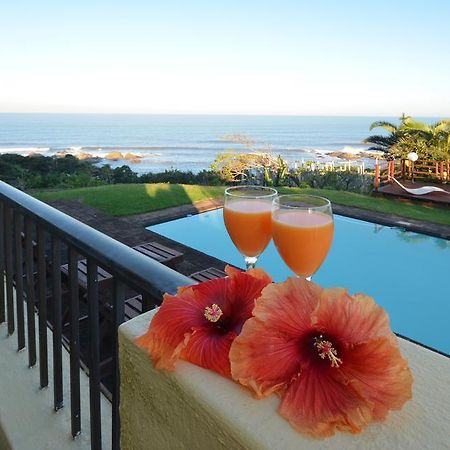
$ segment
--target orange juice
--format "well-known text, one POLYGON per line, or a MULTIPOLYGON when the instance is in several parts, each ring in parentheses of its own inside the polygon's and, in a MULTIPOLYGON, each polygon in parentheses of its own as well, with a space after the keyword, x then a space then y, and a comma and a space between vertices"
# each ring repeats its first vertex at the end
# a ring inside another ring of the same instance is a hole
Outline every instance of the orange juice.
POLYGON ((242 199, 227 202, 223 210, 225 226, 234 244, 243 256, 259 256, 264 250, 270 241, 271 237, 271 201, 242 199))
POLYGON ((274 213, 272 224, 273 226, 273 239, 279 253, 284 261, 291 270, 299 276, 308 277, 315 273, 326 257, 332 243, 334 227, 332 217, 328 215, 318 212, 279 210, 274 213))

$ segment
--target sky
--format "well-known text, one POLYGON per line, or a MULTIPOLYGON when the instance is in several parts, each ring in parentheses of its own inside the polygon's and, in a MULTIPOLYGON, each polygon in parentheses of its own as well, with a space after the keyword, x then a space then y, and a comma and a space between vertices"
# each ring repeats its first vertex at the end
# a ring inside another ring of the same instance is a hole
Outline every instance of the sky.
POLYGON ((43 112, 237 114, 339 115, 399 116, 403 111, 411 116, 450 117, 450 1, 444 0, 357 0, 294 0, 290 1, 216 0, 195 1, 155 0, 100 1, 2 0, 0 4, 0 112, 43 112))

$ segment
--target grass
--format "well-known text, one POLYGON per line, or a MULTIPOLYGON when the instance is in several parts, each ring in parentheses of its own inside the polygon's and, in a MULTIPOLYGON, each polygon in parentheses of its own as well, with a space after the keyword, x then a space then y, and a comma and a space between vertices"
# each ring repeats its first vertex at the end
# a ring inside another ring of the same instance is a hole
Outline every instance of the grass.
MULTIPOLYGON (((224 187, 216 186, 181 185, 165 184, 126 184, 122 185, 111 185, 96 187, 36 193, 34 195, 41 200, 46 201, 65 199, 80 199, 88 205, 115 216, 124 216, 142 213, 195 202, 208 199, 222 198, 224 187)), ((396 200, 342 191, 320 189, 281 188, 279 192, 288 193, 294 193, 298 192, 323 196, 329 198, 333 203, 386 213, 424 221, 446 225, 450 225, 450 210, 443 208, 419 204, 411 204, 396 200)))
POLYGON ((422 204, 396 200, 385 198, 342 191, 323 189, 313 189, 307 188, 303 189, 291 188, 283 188, 279 191, 285 193, 298 192, 327 197, 333 203, 349 206, 357 207, 363 209, 385 213, 423 221, 446 225, 450 225, 450 209, 442 207, 426 205, 422 204))
POLYGON ((96 187, 34 193, 35 197, 44 201, 59 200, 80 199, 86 204, 114 216, 124 216, 138 214, 191 203, 198 201, 223 197, 224 187, 215 187, 192 185, 154 184, 117 184, 96 187))

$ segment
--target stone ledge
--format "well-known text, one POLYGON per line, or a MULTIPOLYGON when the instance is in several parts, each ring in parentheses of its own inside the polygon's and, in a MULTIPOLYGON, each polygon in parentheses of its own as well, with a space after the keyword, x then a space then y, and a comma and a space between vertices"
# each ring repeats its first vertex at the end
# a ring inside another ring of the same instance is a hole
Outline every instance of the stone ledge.
POLYGON ((122 325, 119 331, 120 349, 122 445, 122 450, 142 450, 150 448, 157 450, 220 450, 285 450, 316 449, 377 450, 381 449, 428 450, 450 449, 450 359, 404 340, 400 341, 402 353, 409 361, 414 376, 413 399, 399 412, 392 412, 384 423, 370 424, 360 436, 341 433, 326 440, 316 440, 295 431, 276 412, 279 401, 276 396, 257 401, 242 387, 211 372, 182 361, 178 362, 176 372, 170 373, 155 371, 146 353, 134 345, 134 339, 146 331, 153 312, 149 312, 122 325))

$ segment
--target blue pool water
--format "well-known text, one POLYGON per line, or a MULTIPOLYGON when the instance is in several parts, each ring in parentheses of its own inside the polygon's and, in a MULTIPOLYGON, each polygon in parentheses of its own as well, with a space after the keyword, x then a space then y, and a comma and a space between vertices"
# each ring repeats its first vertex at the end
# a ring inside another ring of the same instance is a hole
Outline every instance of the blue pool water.
MULTIPOLYGON (((327 259, 312 280, 325 287, 346 287, 352 293, 362 292, 373 297, 389 314, 394 331, 450 355, 450 297, 448 289, 448 278, 450 274, 450 241, 358 220, 335 216, 335 233, 333 245, 327 259)), ((214 211, 148 227, 151 230, 183 244, 240 267, 244 267, 242 256, 238 253, 228 236, 223 223, 222 210, 214 211)), ((282 281, 292 274, 281 259, 272 242, 258 261, 258 267, 265 269, 276 281, 282 281)))

